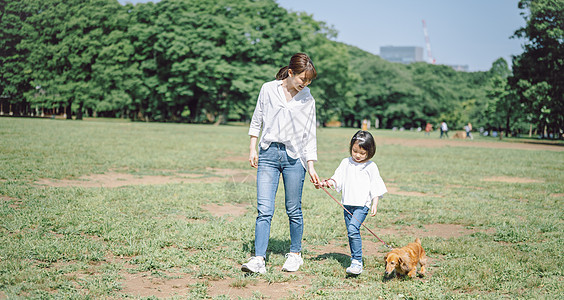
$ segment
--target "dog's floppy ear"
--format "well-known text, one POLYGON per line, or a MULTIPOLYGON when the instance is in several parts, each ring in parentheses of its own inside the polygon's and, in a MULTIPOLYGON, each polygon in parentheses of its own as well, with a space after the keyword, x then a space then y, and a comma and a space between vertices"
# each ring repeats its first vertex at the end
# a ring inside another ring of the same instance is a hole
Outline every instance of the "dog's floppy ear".
POLYGON ((387 253, 384 258, 384 262, 386 265, 387 261, 387 260, 389 253, 387 253))
POLYGON ((406 253, 405 253, 399 256, 399 264, 402 270, 406 272, 408 272, 410 271, 409 262, 410 259, 408 254, 406 253))

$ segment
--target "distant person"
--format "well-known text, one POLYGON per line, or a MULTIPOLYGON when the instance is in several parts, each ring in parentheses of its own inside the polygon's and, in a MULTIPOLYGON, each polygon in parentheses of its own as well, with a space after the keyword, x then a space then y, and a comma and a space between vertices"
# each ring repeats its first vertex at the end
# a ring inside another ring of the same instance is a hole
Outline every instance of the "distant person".
POLYGON ((470 122, 465 126, 464 127, 466 134, 466 138, 471 138, 469 139, 473 140, 473 137, 471 132, 472 130, 472 125, 470 122))
POLYGON ((317 185, 321 182, 313 166, 317 158, 315 101, 307 86, 318 76, 312 61, 305 53, 296 53, 291 58, 288 66, 281 68, 276 76, 276 80, 264 83, 260 91, 249 129, 250 141, 249 161, 251 166, 257 169, 257 208, 258 214, 255 225, 255 255, 241 267, 242 271, 253 273, 266 273, 265 262, 270 233, 271 223, 275 207, 275 198, 281 173, 284 184, 286 213, 289 219, 289 228, 291 244, 282 270, 290 272, 297 271, 302 264, 301 247, 303 231, 303 218, 301 202, 302 192, 306 169, 310 176, 310 181, 317 185), (262 132, 257 155, 257 140, 262 127, 262 132))
POLYGON ((362 122, 361 129, 365 131, 369 130, 371 125, 369 120, 365 118, 365 119, 362 120, 362 122))
POLYGON ((360 226, 370 211, 373 217, 376 213, 379 200, 387 191, 386 187, 376 164, 370 160, 374 156, 376 149, 374 138, 369 132, 360 130, 352 138, 350 142, 349 152, 351 156, 343 159, 331 179, 320 182, 322 187, 333 187, 342 194, 341 202, 346 210, 344 210, 344 219, 348 234, 349 245, 351 253, 351 264, 346 270, 347 274, 357 275, 361 274, 363 270, 362 253, 362 241, 360 233, 360 226))
POLYGON ((430 133, 432 130, 433 125, 431 123, 427 122, 425 128, 425 135, 430 135, 430 133))
POLYGON ((445 138, 449 138, 448 133, 448 127, 446 122, 444 120, 440 125, 440 138, 442 139, 444 134, 447 137, 445 138))

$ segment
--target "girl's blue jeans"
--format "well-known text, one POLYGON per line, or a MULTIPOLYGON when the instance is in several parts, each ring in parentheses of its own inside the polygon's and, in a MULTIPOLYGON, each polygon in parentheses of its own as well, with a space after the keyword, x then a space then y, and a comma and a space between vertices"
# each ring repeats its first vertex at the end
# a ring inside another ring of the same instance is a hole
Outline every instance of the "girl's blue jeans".
POLYGON ((261 256, 266 257, 266 252, 268 245, 272 218, 275 210, 275 198, 279 182, 280 174, 282 174, 285 194, 285 201, 286 213, 289 219, 290 235, 291 244, 290 248, 290 252, 300 253, 301 249, 301 244, 303 232, 303 217, 301 204, 301 200, 304 181, 306 171, 299 159, 293 159, 287 155, 284 144, 276 143, 272 143, 267 150, 260 149, 259 154, 257 177, 257 205, 258 215, 256 220, 255 233, 255 256, 261 256))
POLYGON ((365 219, 370 209, 366 206, 351 206, 343 205, 349 212, 353 214, 354 218, 346 211, 344 211, 344 216, 345 222, 347 229, 350 249, 351 251, 351 258, 357 260, 362 261, 362 241, 360 233, 360 228, 362 223, 365 219))

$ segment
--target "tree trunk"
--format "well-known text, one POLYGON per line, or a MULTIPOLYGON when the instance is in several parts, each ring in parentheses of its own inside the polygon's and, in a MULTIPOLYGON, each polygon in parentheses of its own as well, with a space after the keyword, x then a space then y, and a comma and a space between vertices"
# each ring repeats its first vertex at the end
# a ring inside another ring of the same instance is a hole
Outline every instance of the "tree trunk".
POLYGON ((83 120, 83 109, 84 105, 83 101, 80 101, 79 103, 79 107, 77 111, 76 120, 83 120))
POLYGON ((505 133, 506 137, 509 137, 510 129, 510 113, 508 112, 506 119, 506 131, 505 133))
POLYGON ((70 100, 69 100, 68 104, 65 108, 66 119, 72 120, 72 102, 74 101, 70 100))

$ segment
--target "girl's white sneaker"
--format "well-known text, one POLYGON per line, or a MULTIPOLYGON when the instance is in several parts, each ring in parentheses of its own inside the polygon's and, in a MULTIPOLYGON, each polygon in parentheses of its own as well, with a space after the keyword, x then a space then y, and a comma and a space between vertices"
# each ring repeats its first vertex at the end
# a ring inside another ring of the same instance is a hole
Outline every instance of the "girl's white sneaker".
POLYGON ((354 259, 351 261, 351 265, 346 269, 346 273, 348 274, 357 275, 361 274, 363 270, 363 266, 361 261, 354 259))

